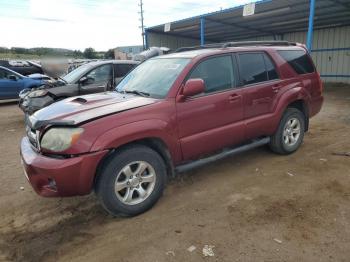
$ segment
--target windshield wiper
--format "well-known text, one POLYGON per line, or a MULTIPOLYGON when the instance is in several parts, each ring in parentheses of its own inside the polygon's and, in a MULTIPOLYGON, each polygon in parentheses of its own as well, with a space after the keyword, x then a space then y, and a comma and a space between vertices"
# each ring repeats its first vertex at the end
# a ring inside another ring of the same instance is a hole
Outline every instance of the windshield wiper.
POLYGON ((123 90, 124 93, 129 93, 134 94, 145 97, 150 97, 150 94, 146 92, 135 90, 123 90))

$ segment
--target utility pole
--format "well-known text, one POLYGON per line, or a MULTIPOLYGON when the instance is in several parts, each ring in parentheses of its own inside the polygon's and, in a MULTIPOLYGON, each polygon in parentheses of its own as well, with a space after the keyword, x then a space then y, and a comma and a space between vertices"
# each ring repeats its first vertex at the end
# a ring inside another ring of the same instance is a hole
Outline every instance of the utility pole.
POLYGON ((141 26, 140 27, 142 31, 142 35, 141 33, 142 36, 143 48, 145 51, 145 38, 144 23, 144 17, 143 2, 144 1, 140 0, 139 7, 140 5, 140 11, 139 13, 141 17, 140 20, 141 22, 141 26))

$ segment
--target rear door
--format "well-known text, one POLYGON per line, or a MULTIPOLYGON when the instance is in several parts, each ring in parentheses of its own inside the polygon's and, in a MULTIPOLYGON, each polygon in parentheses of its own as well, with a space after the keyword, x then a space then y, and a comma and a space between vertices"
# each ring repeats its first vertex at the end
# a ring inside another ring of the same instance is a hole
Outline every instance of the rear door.
POLYGON ((264 52, 246 52, 238 54, 239 67, 241 83, 242 87, 245 91, 244 98, 244 116, 246 123, 246 138, 248 139, 267 134, 265 130, 269 127, 269 123, 266 119, 272 111, 276 97, 282 85, 282 84, 274 64, 268 54, 264 52))
POLYGON ((95 68, 88 73, 83 77, 87 78, 86 82, 81 85, 80 91, 82 94, 86 94, 102 92, 113 89, 112 88, 113 82, 113 71, 112 64, 105 64, 95 68))
POLYGON ((177 111, 178 129, 184 160, 194 159, 222 148, 231 145, 241 142, 244 137, 243 110, 242 90, 236 89, 238 77, 236 73, 236 63, 235 59, 232 55, 228 54, 208 58, 197 64, 189 75, 187 79, 199 78, 204 80, 205 84, 205 93, 186 99, 187 101, 177 102, 177 111))

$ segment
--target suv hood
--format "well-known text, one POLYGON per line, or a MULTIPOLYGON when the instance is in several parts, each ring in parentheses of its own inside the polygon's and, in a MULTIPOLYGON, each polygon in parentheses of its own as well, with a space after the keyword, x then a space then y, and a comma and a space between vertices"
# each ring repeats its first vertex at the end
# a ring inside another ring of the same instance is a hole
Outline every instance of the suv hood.
POLYGON ((104 116, 152 104, 158 101, 157 99, 143 97, 131 94, 125 94, 114 92, 107 92, 103 93, 73 97, 60 101, 38 111, 27 119, 27 124, 33 129, 38 129, 47 125, 76 125, 83 122, 104 116))

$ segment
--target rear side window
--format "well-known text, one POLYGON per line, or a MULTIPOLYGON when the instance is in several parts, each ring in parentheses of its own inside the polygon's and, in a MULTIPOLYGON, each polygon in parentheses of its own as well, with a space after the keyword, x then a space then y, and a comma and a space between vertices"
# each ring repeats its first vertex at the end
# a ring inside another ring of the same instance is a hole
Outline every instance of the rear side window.
POLYGON ((123 77, 135 67, 135 65, 131 64, 114 64, 116 75, 117 78, 122 77, 123 77))
POLYGON ((190 75, 189 79, 199 78, 204 80, 205 84, 205 93, 211 93, 220 91, 232 88, 235 86, 235 82, 233 64, 231 54, 226 56, 222 56, 218 57, 210 58, 204 61, 197 65, 190 75))
POLYGON ((311 62, 309 57, 308 56, 304 51, 300 50, 279 50, 278 52, 282 57, 282 58, 286 60, 291 67, 299 74, 304 74, 311 73, 315 71, 314 67, 311 62))
POLYGON ((6 79, 7 77, 7 72, 5 70, 1 69, 0 70, 0 79, 6 79))
POLYGON ((263 82, 268 80, 268 75, 265 67, 265 63, 264 58, 262 53, 245 53, 243 54, 239 54, 240 75, 244 85, 254 84, 256 83, 263 82))
POLYGON ((273 63, 268 55, 264 53, 263 55, 265 63, 266 69, 268 75, 268 79, 271 80, 277 79, 279 78, 275 67, 273 63))

